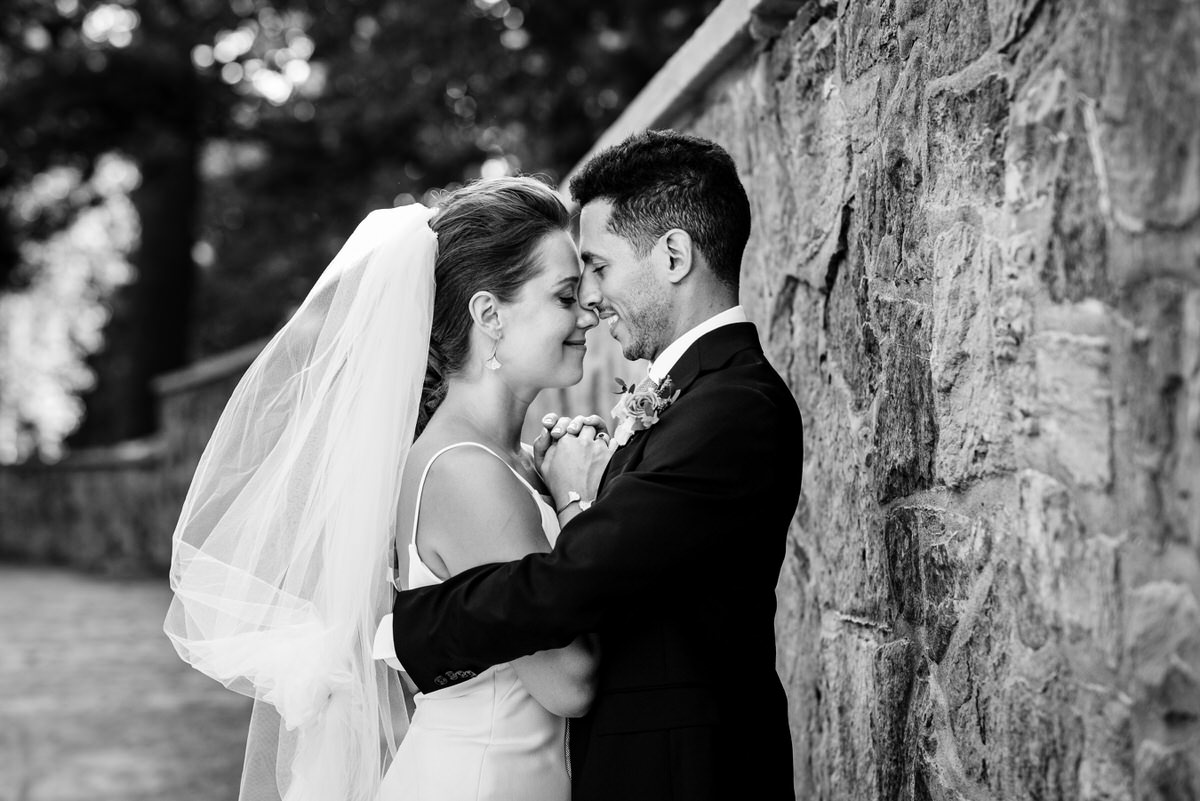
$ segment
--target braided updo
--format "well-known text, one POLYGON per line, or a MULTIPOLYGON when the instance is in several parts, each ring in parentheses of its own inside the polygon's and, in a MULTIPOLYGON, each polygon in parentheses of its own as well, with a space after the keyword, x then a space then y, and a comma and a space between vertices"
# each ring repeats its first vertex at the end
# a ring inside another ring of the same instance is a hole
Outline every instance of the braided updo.
POLYGON ((438 237, 438 253, 435 265, 435 296, 428 362, 415 436, 419 436, 446 395, 447 379, 461 369, 468 359, 472 321, 468 308, 469 299, 478 291, 489 291, 503 302, 513 302, 522 286, 540 271, 534 253, 545 236, 569 229, 570 215, 555 190, 533 177, 505 177, 475 181, 445 196, 429 225, 438 237))

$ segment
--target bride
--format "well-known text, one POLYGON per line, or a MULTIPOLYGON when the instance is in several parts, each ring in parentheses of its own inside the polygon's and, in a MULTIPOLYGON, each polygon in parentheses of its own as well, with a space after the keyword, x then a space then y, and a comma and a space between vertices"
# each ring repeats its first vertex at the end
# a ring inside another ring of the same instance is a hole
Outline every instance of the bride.
POLYGON ((520 435, 528 407, 540 390, 581 381, 585 334, 599 320, 576 302, 579 264, 566 210, 553 190, 530 177, 477 181, 449 195, 437 210, 417 205, 373 212, 360 224, 295 314, 248 369, 224 411, 193 478, 173 539, 171 586, 175 594, 164 627, 181 657, 203 673, 254 699, 240 801, 419 801, 568 801, 567 718, 582 715, 592 700, 596 652, 587 639, 490 668, 466 682, 414 697, 410 724, 399 674, 374 657, 392 650, 372 638, 391 605, 392 589, 434 584, 469 568, 548 550, 575 507, 556 513, 520 435))

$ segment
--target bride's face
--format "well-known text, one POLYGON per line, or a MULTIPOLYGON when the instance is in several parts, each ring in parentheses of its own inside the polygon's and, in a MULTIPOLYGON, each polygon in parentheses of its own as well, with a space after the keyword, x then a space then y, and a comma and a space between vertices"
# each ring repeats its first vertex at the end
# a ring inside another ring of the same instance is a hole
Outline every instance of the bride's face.
POLYGON ((537 263, 541 265, 540 271, 524 285, 514 301, 503 310, 503 339, 497 355, 503 366, 501 371, 506 377, 532 389, 569 386, 579 382, 583 375, 583 359, 586 351, 585 334, 599 322, 595 312, 579 306, 577 292, 581 266, 574 243, 566 231, 558 231, 544 237, 536 251, 537 263))

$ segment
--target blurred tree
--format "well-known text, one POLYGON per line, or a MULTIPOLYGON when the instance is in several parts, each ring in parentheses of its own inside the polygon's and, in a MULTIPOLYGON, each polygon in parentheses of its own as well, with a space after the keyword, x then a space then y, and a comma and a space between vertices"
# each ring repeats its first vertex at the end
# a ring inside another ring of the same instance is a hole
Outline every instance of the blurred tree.
MULTIPOLYGON (((268 335, 281 323, 366 210, 415 200, 481 175, 536 171, 558 180, 716 4, 711 0, 357 0, 7 0, 0 34, 0 284, 10 295, 35 292, 40 274, 55 267, 28 257, 28 246, 63 235, 101 196, 86 188, 106 154, 124 154, 140 176, 130 195, 141 235, 129 254, 133 277, 125 282, 84 281, 95 300, 112 306, 101 349, 93 338, 64 337, 97 374, 74 445, 107 443, 148 433, 155 425, 148 380, 195 357, 268 335), (23 203, 36 179, 56 169, 69 169, 76 185, 52 203, 23 203)), ((0 385, 0 425, 13 391, 13 386, 0 385)), ((0 348, 20 346, 0 335, 0 348)))

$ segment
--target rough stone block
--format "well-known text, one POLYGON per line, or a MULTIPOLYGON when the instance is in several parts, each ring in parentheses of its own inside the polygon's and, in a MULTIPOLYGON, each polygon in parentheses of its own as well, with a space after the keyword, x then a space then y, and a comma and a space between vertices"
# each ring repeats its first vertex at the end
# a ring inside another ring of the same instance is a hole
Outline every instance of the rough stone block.
POLYGON ((1006 77, 998 72, 986 72, 969 80, 937 83, 931 86, 928 101, 928 177, 932 201, 946 205, 968 204, 975 206, 982 204, 999 205, 1004 197, 1004 162, 1008 127, 1010 86, 1006 77))
POLYGON ((1084 740, 1079 771, 1079 789, 1081 801, 1133 801, 1133 771, 1134 763, 1132 729, 1128 704, 1118 695, 1102 691, 1085 699, 1082 709, 1084 728, 1084 740))
POLYGON ((1164 494, 1171 497, 1170 507, 1176 530, 1180 532, 1180 538, 1200 553, 1200 477, 1200 432, 1200 288, 1192 288, 1184 296, 1180 343, 1180 363, 1178 388, 1175 392, 1178 398, 1173 405, 1176 422, 1173 428, 1175 435, 1172 447, 1175 469, 1169 488, 1164 494))
POLYGON ((933 461, 938 436, 929 363, 929 326, 925 310, 909 302, 878 299, 874 305, 874 318, 883 321, 887 329, 881 344, 881 361, 883 372, 874 426, 875 455, 873 464, 877 498, 882 503, 931 486, 933 482, 933 461))
POLYGON ((1033 471, 1022 471, 1020 478, 1020 507, 1023 515, 1017 528, 1016 551, 1012 556, 1012 571, 1022 590, 1014 599, 1020 611, 1018 630, 1022 641, 1030 648, 1040 648, 1051 636, 1064 643, 1070 643, 1098 669, 1115 670, 1120 663, 1123 626, 1120 541, 1099 532, 1090 532, 1084 523, 1067 487, 1049 476, 1033 471))
POLYGON ((1122 228, 1136 232, 1148 229, 1176 229, 1194 223, 1200 215, 1200 83, 1194 79, 1200 70, 1200 9, 1193 3, 1181 3, 1174 0, 1111 0, 1103 5, 1108 29, 1114 41, 1105 50, 1108 57, 1100 115, 1096 157, 1104 166, 1113 217, 1122 228))
MULTIPOLYGON (((814 456, 805 466, 806 496, 821 499, 818 513, 811 515, 808 526, 802 526, 798 539, 811 561, 811 569, 825 606, 866 624, 884 627, 892 617, 886 581, 878 580, 884 575, 886 556, 882 540, 882 514, 874 508, 868 473, 859 467, 849 467, 833 454, 860 453, 867 447, 863 439, 841 431, 818 429, 813 432, 811 444, 814 456)), ((825 406, 817 406, 817 414, 823 417, 827 414, 825 406)))
POLYGON ((929 77, 937 77, 956 72, 970 64, 983 55, 991 43, 991 23, 988 17, 988 0, 927 0, 925 38, 930 51, 929 77))
POLYGON ((869 279, 902 286, 921 286, 928 278, 929 265, 918 255, 917 248, 926 232, 925 220, 918 202, 923 179, 917 154, 910 153, 911 144, 901 141, 899 136, 893 136, 879 148, 879 156, 860 169, 855 208, 861 208, 861 218, 855 221, 860 232, 854 238, 861 241, 869 279))
POLYGON ((1200 797, 1200 751, 1193 746, 1167 746, 1151 740, 1140 744, 1137 750, 1134 771, 1136 777, 1135 796, 1139 801, 1190 801, 1200 797))
POLYGON ((1111 431, 1113 426, 1110 375, 1110 344, 1104 337, 1045 331, 1034 336, 1036 367, 1036 387, 1041 448, 1039 461, 1044 465, 1043 469, 1074 485, 1107 491, 1112 479, 1111 431))
POLYGON ((838 47, 838 61, 842 79, 847 82, 855 80, 882 60, 886 60, 896 55, 895 26, 890 14, 892 3, 888 0, 849 0, 839 12, 838 47))
POLYGON ((770 205, 777 205, 777 198, 787 198, 784 205, 794 210, 794 225, 781 229, 767 247, 772 253, 783 247, 794 252, 798 260, 809 267, 798 274, 816 286, 823 286, 829 257, 837 243, 842 209, 848 198, 852 168, 850 151, 844 143, 848 134, 846 107, 827 101, 839 91, 835 70, 835 22, 821 19, 795 41, 793 48, 773 57, 780 61, 769 70, 780 75, 770 90, 764 90, 763 107, 770 123, 753 138, 768 144, 772 138, 778 137, 776 176, 783 176, 787 186, 778 185, 771 175, 764 175, 763 196, 771 198, 770 205))
POLYGON ((1038 275, 1053 301, 1079 301, 1089 298, 1109 299, 1112 291, 1108 268, 1105 184, 1097 169, 1093 124, 1094 111, 1092 102, 1080 92, 1079 79, 1058 68, 1036 74, 1021 88, 1012 111, 1012 121, 1006 153, 1005 197, 1007 206, 1018 214, 1021 225, 1038 232, 1038 275))
POLYGON ((961 221, 951 224, 933 243, 933 326, 930 364, 940 426, 935 471, 941 484, 957 489, 982 476, 1013 468, 1009 398, 997 375, 998 352, 1009 339, 1007 330, 997 342, 997 309, 993 275, 1001 269, 998 245, 991 239, 981 240, 977 225, 961 221))
POLYGON ((884 536, 887 552, 888 576, 893 608, 920 647, 923 659, 939 663, 959 623, 961 611, 968 605, 971 592, 991 552, 991 532, 985 521, 930 506, 898 506, 890 510, 885 525, 884 536))
POLYGON ((1188 290, 1175 281, 1153 281, 1127 293, 1121 307, 1130 324, 1122 329, 1114 348, 1114 406, 1117 411, 1114 435, 1114 454, 1118 486, 1129 486, 1124 514, 1128 519, 1126 525, 1152 541, 1169 541, 1200 547, 1200 314, 1200 289, 1188 290))
POLYGON ((1160 581, 1139 587, 1130 595, 1127 654, 1132 667, 1136 697, 1139 701, 1139 719, 1146 730, 1158 733, 1162 739, 1200 741, 1200 605, 1195 594, 1182 584, 1160 581))
POLYGON ((985 328, 982 333, 975 331, 989 296, 989 266, 980 253, 980 233, 977 227, 965 222, 957 222, 937 235, 933 244, 933 305, 934 315, 931 348, 931 375, 935 389, 943 393, 951 390, 974 353, 985 359, 989 354, 987 338, 989 331, 985 328))
POLYGON ((981 576, 977 596, 963 608, 962 621, 943 660, 928 676, 930 705, 925 712, 930 720, 927 744, 921 753, 934 784, 949 792, 958 785, 986 785, 995 774, 1004 755, 996 750, 1004 711, 1001 696, 1011 669, 1012 629, 1008 602, 1013 597, 1012 588, 1002 573, 986 569, 981 576))
POLYGON ((852 82, 878 66, 905 60, 925 34, 924 15, 930 0, 852 0, 839 6, 839 68, 844 80, 852 82))
POLYGON ((850 391, 852 407, 857 411, 862 411, 872 404, 881 379, 882 368, 880 347, 870 302, 864 255, 852 233, 851 209, 847 206, 840 227, 841 245, 830 270, 823 321, 829 355, 850 391))
MULTIPOLYGON (((821 669, 817 693, 817 708, 813 710, 816 733, 816 747, 813 754, 814 775, 817 797, 840 801, 879 797, 875 725, 874 715, 880 703, 880 689, 876 683, 877 672, 876 661, 882 643, 869 631, 855 631, 853 624, 832 624, 832 629, 827 629, 821 641, 821 669)), ((891 721, 879 721, 880 725, 890 726, 891 721)))
POLYGON ((919 690, 916 680, 916 666, 919 659, 919 649, 909 640, 896 640, 880 647, 875 655, 875 683, 876 691, 875 708, 872 715, 872 734, 877 763, 878 798, 889 801, 912 797, 914 753, 918 746, 909 721, 914 701, 921 702, 913 697, 919 690))
POLYGON ((1010 48, 1027 33, 1034 19, 1041 10, 1041 6, 1046 5, 1040 0, 989 0, 987 7, 991 30, 991 37, 993 44, 1000 48, 1010 48))
POLYGON ((779 35, 789 24, 803 25, 808 17, 818 12, 819 0, 752 0, 751 7, 750 33, 753 38, 760 41, 768 41, 779 35))
POLYGON ((1083 727, 1076 705, 1076 695, 1069 677, 1069 668, 1052 648, 1033 655, 1017 667, 999 698, 1000 734, 991 744, 1000 758, 988 778, 988 784, 1001 798, 1070 799, 1078 797, 1078 768, 1082 753, 1083 727))

